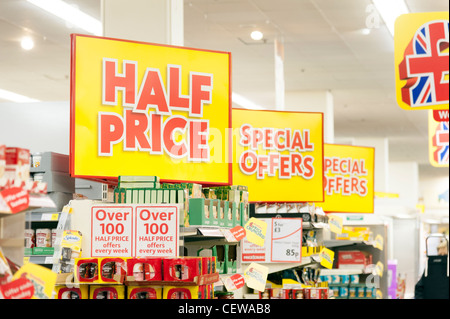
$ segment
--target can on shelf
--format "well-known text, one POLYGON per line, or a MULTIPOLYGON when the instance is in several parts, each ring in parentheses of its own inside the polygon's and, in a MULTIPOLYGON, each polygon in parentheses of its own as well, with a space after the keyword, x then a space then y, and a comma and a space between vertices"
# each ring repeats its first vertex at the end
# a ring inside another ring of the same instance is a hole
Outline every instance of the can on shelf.
POLYGON ((24 235, 25 241, 25 248, 31 248, 35 247, 35 233, 34 229, 25 229, 24 235))
POLYGON ((46 229, 42 228, 44 229, 37 229, 36 232, 36 247, 52 247, 51 244, 51 231, 50 229, 46 229))

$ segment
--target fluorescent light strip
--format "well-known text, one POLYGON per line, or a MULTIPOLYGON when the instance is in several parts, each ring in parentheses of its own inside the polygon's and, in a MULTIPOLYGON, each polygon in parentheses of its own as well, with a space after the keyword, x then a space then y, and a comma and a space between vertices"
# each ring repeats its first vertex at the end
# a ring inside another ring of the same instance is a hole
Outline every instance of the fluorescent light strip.
POLYGON ((21 95, 13 92, 1 89, 0 90, 0 99, 3 99, 8 100, 14 102, 20 103, 35 102, 39 102, 39 100, 30 98, 26 96, 21 95))
POLYGON ((100 21, 86 14, 85 13, 61 0, 26 0, 30 3, 37 6, 46 11, 57 16, 66 21, 85 30, 86 31, 98 36, 102 35, 102 25, 100 21))
POLYGON ((409 13, 408 8, 403 0, 373 0, 374 5, 384 21, 388 29, 392 36, 394 36, 394 29, 395 21, 400 15, 409 13))
POLYGON ((258 105, 244 97, 236 93, 232 92, 232 102, 233 102, 242 107, 248 109, 259 110, 263 110, 266 109, 258 105))

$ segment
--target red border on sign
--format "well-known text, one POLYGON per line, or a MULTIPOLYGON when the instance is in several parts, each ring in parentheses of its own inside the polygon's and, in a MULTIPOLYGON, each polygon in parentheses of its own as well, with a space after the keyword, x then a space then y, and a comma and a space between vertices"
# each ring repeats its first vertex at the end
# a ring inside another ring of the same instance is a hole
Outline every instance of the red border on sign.
POLYGON ((232 99, 231 82, 232 78, 231 73, 232 69, 231 62, 231 52, 193 48, 178 46, 152 43, 140 41, 120 39, 116 38, 95 36, 91 35, 75 34, 71 34, 71 49, 70 72, 70 142, 69 171, 71 176, 75 178, 82 178, 94 180, 99 180, 111 184, 117 183, 118 177, 110 176, 76 175, 75 172, 75 103, 75 84, 76 74, 75 70, 76 52, 76 38, 79 37, 93 38, 149 45, 163 47, 178 48, 178 49, 227 54, 229 61, 229 70, 228 74, 229 80, 229 116, 228 127, 229 131, 228 138, 228 182, 223 182, 184 180, 177 180, 161 179, 161 182, 184 183, 184 182, 193 183, 198 183, 204 185, 215 185, 219 186, 228 185, 232 185, 232 134, 231 130, 232 126, 232 99))
MULTIPOLYGON (((130 238, 132 238, 134 229, 133 222, 133 217, 134 211, 133 206, 120 206, 122 205, 110 206, 95 205, 91 206, 91 215, 90 236, 90 242, 91 257, 99 258, 106 257, 104 256, 94 256, 92 250, 93 246, 93 242, 92 238, 93 234, 92 229, 93 231, 93 209, 96 208, 111 208, 115 209, 122 208, 130 208, 132 216, 131 217, 131 231, 130 238)), ((134 250, 133 245, 133 241, 131 241, 131 250, 130 254, 132 257, 132 253, 134 250)), ((118 256, 114 256, 112 257, 116 257, 118 256)))

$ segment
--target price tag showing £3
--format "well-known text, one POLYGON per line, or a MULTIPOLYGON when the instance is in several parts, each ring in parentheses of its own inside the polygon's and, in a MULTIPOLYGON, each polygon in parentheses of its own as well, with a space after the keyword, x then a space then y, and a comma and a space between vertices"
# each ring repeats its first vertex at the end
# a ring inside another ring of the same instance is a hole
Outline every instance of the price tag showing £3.
POLYGON ((272 221, 272 229, 271 252, 271 262, 301 262, 302 229, 302 223, 301 219, 295 218, 274 218, 272 221))

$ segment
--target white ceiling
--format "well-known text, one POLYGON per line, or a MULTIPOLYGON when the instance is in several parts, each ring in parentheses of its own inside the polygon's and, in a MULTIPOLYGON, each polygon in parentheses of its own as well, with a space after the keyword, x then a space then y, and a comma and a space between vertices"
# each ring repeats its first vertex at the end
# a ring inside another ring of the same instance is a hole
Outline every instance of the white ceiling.
MULTIPOLYGON (((267 108, 275 108, 274 53, 274 38, 283 38, 285 49, 285 75, 286 91, 331 91, 334 101, 335 141, 344 141, 352 138, 381 137, 389 139, 389 161, 418 161, 421 176, 448 176, 448 168, 433 168, 428 162, 428 132, 427 111, 406 111, 397 106, 394 88, 394 49, 393 40, 382 20, 377 26, 371 0, 184 0, 184 46, 232 52, 232 90, 267 108), (249 34, 255 26, 265 33, 265 41, 255 42, 251 40, 249 34), (369 28, 371 32, 367 35, 361 34, 363 28, 369 28)), ((0 88, 43 101, 69 101, 70 47, 70 34, 84 32, 47 13, 23 0, 0 0, 0 88), (31 35, 36 42, 34 50, 25 51, 20 48, 20 38, 26 34, 31 35)), ((449 5, 447 0, 405 0, 410 12, 449 11, 449 5)), ((99 20, 101 0, 65 0, 99 20)))

